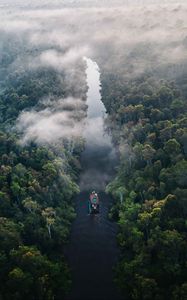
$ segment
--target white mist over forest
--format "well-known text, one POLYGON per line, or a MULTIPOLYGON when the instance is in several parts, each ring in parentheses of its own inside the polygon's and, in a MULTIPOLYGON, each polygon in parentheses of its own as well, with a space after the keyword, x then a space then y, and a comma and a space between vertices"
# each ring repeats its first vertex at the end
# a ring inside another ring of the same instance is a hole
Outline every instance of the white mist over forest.
MULTIPOLYGON (((35 70, 43 68, 51 68, 61 76, 62 71, 67 83, 74 86, 75 90, 80 88, 78 75, 75 71, 75 64, 81 63, 83 56, 95 58, 110 70, 117 69, 118 64, 124 65, 124 78, 134 78, 148 71, 154 71, 168 77, 182 76, 185 68, 187 55, 187 4, 183 1, 86 1, 41 1, 35 1, 31 3, 26 1, 6 2, 1 0, 0 26, 1 48, 7 38, 7 43, 11 43, 17 53, 8 70, 22 72, 35 70)), ((24 135, 31 130, 24 129, 27 124, 23 123, 24 133, 23 139, 27 141, 29 137, 24 135)), ((19 116, 18 120, 20 131, 23 116, 19 116)), ((56 136, 59 137, 58 125, 56 128, 56 136)), ((29 118, 36 118, 32 111, 29 118)), ((36 136, 39 131, 35 128, 36 136)), ((38 142, 40 137, 35 137, 38 142)))
POLYGON ((99 299, 116 300, 126 299, 133 300, 186 300, 187 287, 187 118, 187 0, 0 0, 0 300, 95 300, 99 299))

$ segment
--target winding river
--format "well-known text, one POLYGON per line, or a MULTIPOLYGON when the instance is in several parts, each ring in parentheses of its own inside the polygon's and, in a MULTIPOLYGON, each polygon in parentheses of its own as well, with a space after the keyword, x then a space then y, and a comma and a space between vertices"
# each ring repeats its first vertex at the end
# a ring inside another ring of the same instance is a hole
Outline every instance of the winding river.
POLYGON ((113 222, 109 221, 108 216, 108 211, 111 204, 111 200, 109 196, 104 193, 104 188, 113 175, 116 162, 115 152, 113 148, 110 136, 106 134, 104 122, 106 115, 106 111, 101 99, 101 95, 100 91, 101 87, 99 67, 95 62, 88 58, 84 58, 87 65, 86 71, 88 88, 87 97, 88 110, 84 133, 83 132, 86 142, 85 149, 82 155, 82 163, 83 169, 80 180, 81 193, 76 198, 76 210, 77 216, 72 226, 70 242, 66 250, 68 260, 72 271, 73 283, 71 294, 67 298, 67 300, 118 300, 120 298, 113 282, 113 268, 119 255, 119 251, 116 242, 117 225, 113 222), (100 201, 100 213, 97 215, 89 216, 87 210, 87 201, 90 193, 94 189, 99 193, 100 201))

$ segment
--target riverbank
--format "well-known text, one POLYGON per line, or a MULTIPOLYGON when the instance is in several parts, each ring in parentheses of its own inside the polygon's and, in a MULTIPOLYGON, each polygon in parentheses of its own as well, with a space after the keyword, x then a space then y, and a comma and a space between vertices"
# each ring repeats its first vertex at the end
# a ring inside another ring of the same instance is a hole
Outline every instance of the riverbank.
POLYGON ((113 281, 113 268, 116 264, 119 256, 119 250, 116 243, 117 225, 113 222, 109 220, 108 215, 112 200, 104 191, 107 184, 112 178, 114 174, 114 167, 117 163, 116 159, 115 150, 111 141, 111 137, 106 133, 105 126, 106 110, 101 100, 101 87, 99 67, 96 63, 89 59, 85 59, 87 64, 87 69, 86 69, 88 90, 87 95, 87 102, 88 108, 83 135, 85 139, 85 148, 82 154, 81 159, 82 170, 80 178, 80 186, 81 192, 75 199, 77 217, 73 223, 71 231, 70 242, 66 249, 66 256, 72 272, 72 279, 73 283, 71 293, 66 300, 107 300, 120 299, 113 281), (90 216, 87 209, 89 194, 94 188, 99 193, 100 203, 100 213, 97 215, 90 216))

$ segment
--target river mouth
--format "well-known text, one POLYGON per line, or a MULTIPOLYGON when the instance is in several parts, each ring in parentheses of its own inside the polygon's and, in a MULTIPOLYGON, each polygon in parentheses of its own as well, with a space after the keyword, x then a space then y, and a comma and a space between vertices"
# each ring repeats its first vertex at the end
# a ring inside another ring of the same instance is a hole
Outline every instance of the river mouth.
POLYGON ((68 295, 67 300, 108 300, 121 299, 119 296, 113 281, 113 268, 117 262, 119 255, 119 251, 116 240, 117 230, 117 225, 108 219, 108 215, 109 209, 112 203, 112 199, 104 193, 105 187, 114 174, 114 167, 116 164, 116 155, 111 140, 110 136, 106 134, 105 127, 106 110, 101 100, 101 88, 99 68, 96 63, 89 59, 85 58, 87 65, 86 69, 88 89, 87 98, 88 110, 84 133, 85 142, 85 149, 82 154, 81 160, 82 166, 82 170, 80 178, 80 186, 81 192, 75 199, 77 217, 72 225, 70 238, 70 242, 66 249, 66 254, 72 273, 72 289, 70 295, 68 295), (96 190, 99 194, 100 204, 100 212, 96 215, 88 215, 88 204, 89 194, 92 190, 96 190))

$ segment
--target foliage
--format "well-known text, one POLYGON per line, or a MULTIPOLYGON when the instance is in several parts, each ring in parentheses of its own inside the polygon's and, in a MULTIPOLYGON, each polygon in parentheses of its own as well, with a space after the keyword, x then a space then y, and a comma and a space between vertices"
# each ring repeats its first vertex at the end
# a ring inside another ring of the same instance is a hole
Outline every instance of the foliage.
POLYGON ((116 269, 116 281, 127 299, 146 299, 150 300, 157 299, 186 299, 187 263, 187 167, 186 136, 187 132, 186 125, 186 99, 182 95, 177 87, 172 83, 161 81, 148 76, 124 82, 121 76, 112 77, 112 82, 110 86, 110 76, 104 72, 103 78, 103 100, 109 113, 109 122, 114 142, 119 147, 120 161, 116 178, 107 186, 107 192, 112 194, 115 201, 110 213, 118 222, 120 229, 118 237, 122 257, 116 269), (115 91, 113 86, 118 87, 115 91), (149 85, 149 89, 144 88, 149 85))
MULTIPOLYGON (((12 42, 5 50, 5 44, 2 53, 2 59, 0 63, 3 68, 4 78, 1 78, 0 110, 0 299, 6 300, 13 299, 46 300, 63 299, 70 287, 70 275, 62 253, 68 238, 71 223, 75 216, 72 197, 79 192, 77 181, 80 168, 79 160, 83 145, 83 140, 75 140, 76 147, 70 152, 66 140, 52 146, 46 145, 37 145, 32 142, 22 147, 20 143, 20 137, 14 125, 17 118, 22 110, 27 110, 42 104, 41 99, 48 96, 52 99, 56 99, 74 95, 85 98, 86 90, 83 77, 83 83, 78 96, 63 79, 65 74, 59 74, 50 68, 42 68, 35 70, 16 69, 12 67, 10 73, 10 65, 16 60, 17 52, 12 51, 11 45, 15 42, 12 36, 12 42)), ((80 65, 76 69, 79 74, 84 74, 84 66, 80 65)), ((23 45, 16 45, 18 51, 23 45)))

